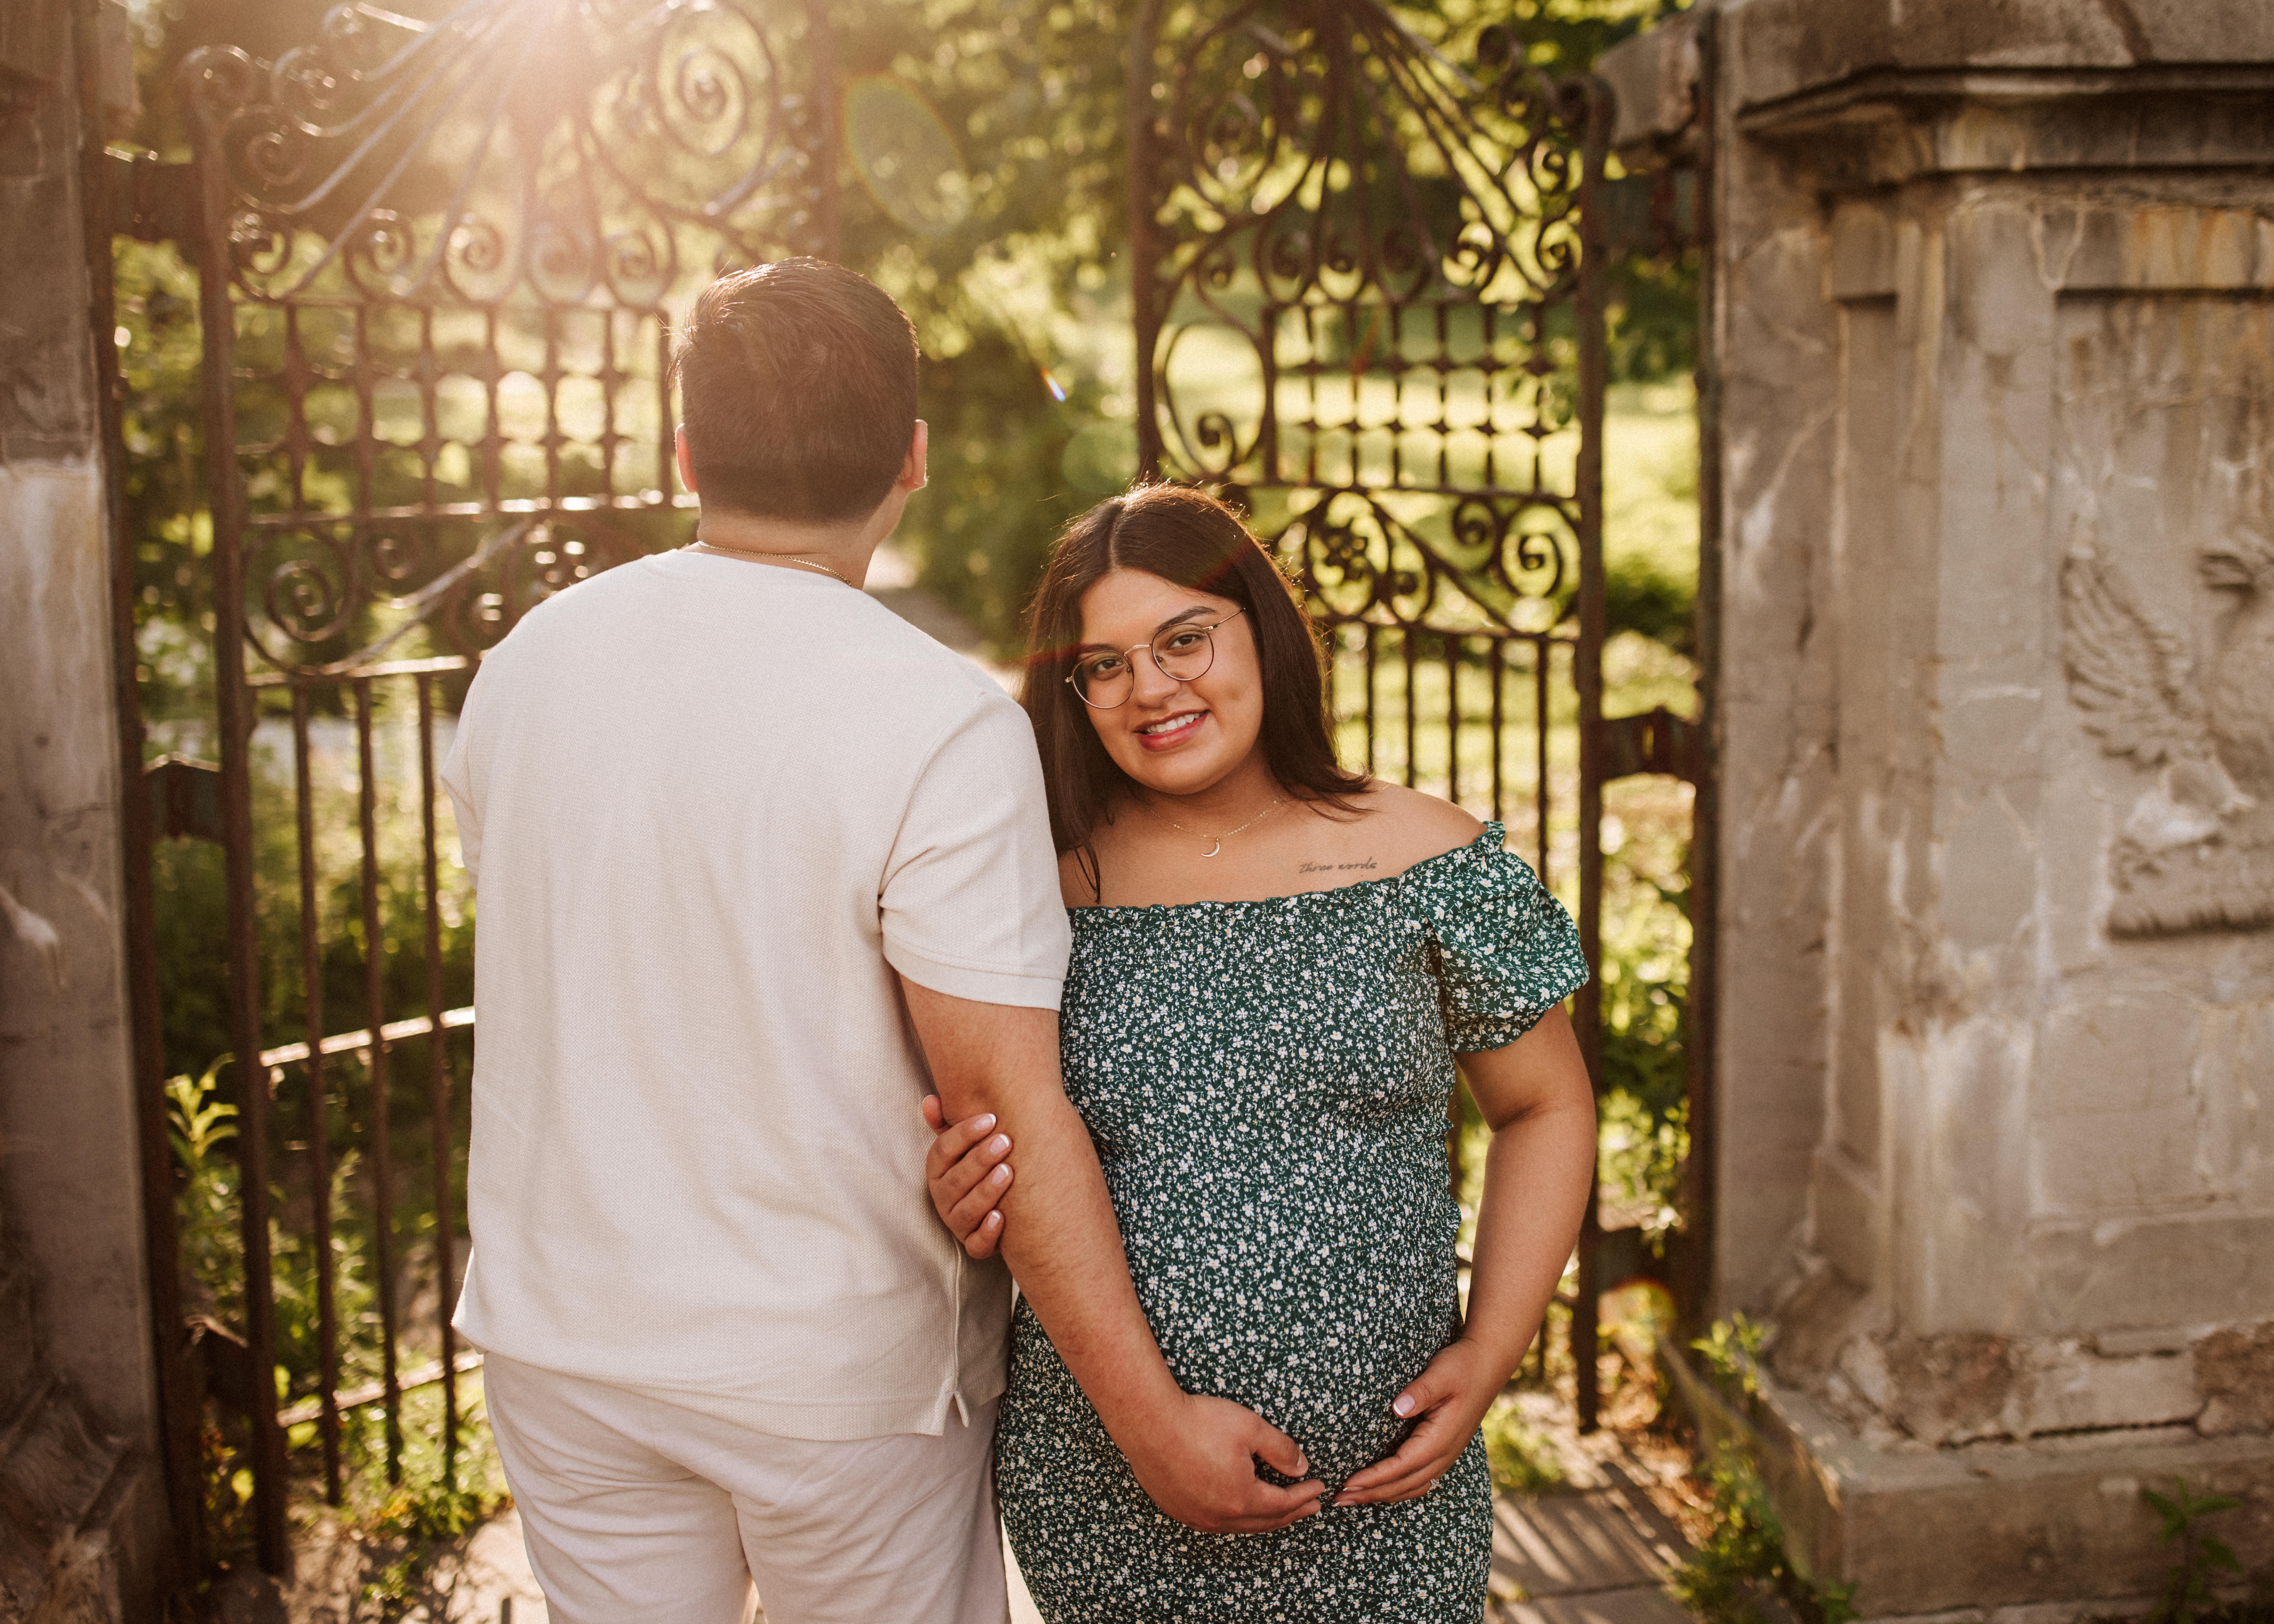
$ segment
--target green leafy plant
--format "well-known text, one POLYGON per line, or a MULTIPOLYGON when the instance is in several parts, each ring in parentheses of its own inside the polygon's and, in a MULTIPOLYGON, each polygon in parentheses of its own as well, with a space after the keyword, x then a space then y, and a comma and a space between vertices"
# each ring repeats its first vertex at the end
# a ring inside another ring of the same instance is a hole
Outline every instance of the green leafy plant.
POLYGON ((1740 1312, 1713 1324, 1707 1335, 1691 1342, 1713 1374, 1725 1381, 1736 1381, 1748 1396, 1758 1396, 1759 1390, 1758 1359, 1769 1329, 1740 1312))
POLYGON ((1667 1590, 1708 1624, 1760 1624, 1766 1613, 1761 1603, 1771 1596, 1780 1597, 1809 1624, 1849 1624, 1856 1617, 1853 1585, 1814 1586, 1794 1568, 1787 1555, 1785 1537, 1754 1462, 1741 1447, 1726 1442, 1717 1447, 1706 1471, 1714 1510, 1713 1527, 1696 1552, 1668 1576, 1667 1590))
POLYGON ((428 1387, 406 1395, 402 1481, 390 1485, 383 1479, 383 1421, 374 1408, 351 1414, 346 1439, 350 1471, 346 1522, 363 1555, 362 1598, 380 1620, 398 1620, 419 1614, 440 1618, 449 1611, 443 1559, 465 1536, 506 1505, 507 1492, 501 1468, 481 1410, 478 1387, 464 1395, 468 1405, 456 1423, 455 1470, 441 1447, 444 1418, 437 1388, 428 1387))
POLYGON ((2159 1601, 2150 1617, 2155 1624, 2195 1624, 2218 1608, 2211 1590, 2214 1574, 2227 1573, 2240 1576, 2244 1569, 2235 1554, 2222 1539, 2196 1527, 2198 1520, 2240 1507, 2241 1500, 2224 1494, 2195 1494, 2183 1478, 2174 1478, 2173 1491, 2169 1496, 2142 1485, 2140 1498, 2163 1518, 2161 1543, 2180 1545, 2181 1559, 2169 1569, 2159 1601))
POLYGON ((229 1061, 223 1056, 195 1078, 184 1074, 165 1082, 169 1136, 179 1174, 177 1198, 177 1237, 193 1307, 207 1313, 236 1296, 241 1285, 241 1242, 237 1233, 236 1162, 224 1147, 236 1137, 237 1108, 219 1098, 217 1074, 229 1061))
POLYGON ((1668 1591, 1709 1624, 1746 1624, 1759 1618, 1756 1604, 1756 1584, 1773 1582, 1784 1565, 1783 1535, 1755 1469, 1743 1452, 1726 1443, 1717 1448, 1707 1470, 1714 1512, 1711 1530, 1694 1553, 1668 1576, 1668 1591))
POLYGON ((1502 1395, 1486 1414, 1481 1425, 1494 1485, 1504 1492, 1532 1496, 1555 1490, 1564 1483, 1564 1472, 1544 1439, 1525 1422, 1514 1395, 1502 1395))

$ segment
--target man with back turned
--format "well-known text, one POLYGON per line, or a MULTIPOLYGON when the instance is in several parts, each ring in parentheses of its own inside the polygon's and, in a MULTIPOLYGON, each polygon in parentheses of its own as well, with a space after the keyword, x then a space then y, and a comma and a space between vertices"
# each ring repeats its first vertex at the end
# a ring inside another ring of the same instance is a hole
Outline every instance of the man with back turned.
POLYGON ((485 1395, 537 1575, 559 1624, 736 1624, 756 1583, 770 1624, 1000 1624, 1005 1590, 987 1462, 1004 1362, 1011 1273, 1158 1504, 1198 1528, 1281 1527, 1311 1503, 1319 1485, 1268 1486, 1254 1460, 1300 1477, 1295 1446, 1245 1408, 1177 1390, 1140 1312, 1093 1150, 1059 1084, 1056 1014, 1069 944, 1035 749, 1024 714, 983 674, 859 590, 872 555, 925 477, 913 329, 889 297, 842 267, 796 259, 724 276, 702 295, 681 337, 681 472, 703 501, 696 543, 614 568, 536 607, 482 663, 444 775, 478 887, 478 1028, 468 1202, 474 1249, 456 1324, 486 1354, 485 1395), (930 1213, 918 1100, 935 1086, 951 1118, 991 1113, 1020 1149, 1000 1265, 970 1261, 930 1213))

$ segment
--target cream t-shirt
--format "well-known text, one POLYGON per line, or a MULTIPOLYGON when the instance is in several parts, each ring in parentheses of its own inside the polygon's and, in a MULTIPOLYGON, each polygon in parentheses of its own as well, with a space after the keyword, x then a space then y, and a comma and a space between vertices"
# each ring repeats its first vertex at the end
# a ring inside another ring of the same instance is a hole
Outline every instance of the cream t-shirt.
POLYGON ((817 1440, 939 1432, 949 1408, 984 1404, 1002 1388, 1010 1281, 999 1263, 971 1264, 934 1217, 924 1186, 926 1069, 893 974, 970 1001, 1056 1009, 1069 949, 1036 753, 1026 717, 983 673, 841 582, 794 569, 678 551, 620 566, 536 607, 481 664, 443 774, 477 886, 477 1034, 468 1197, 472 1252, 456 1325, 473 1345, 545 1369, 653 1390, 765 1433, 817 1440))

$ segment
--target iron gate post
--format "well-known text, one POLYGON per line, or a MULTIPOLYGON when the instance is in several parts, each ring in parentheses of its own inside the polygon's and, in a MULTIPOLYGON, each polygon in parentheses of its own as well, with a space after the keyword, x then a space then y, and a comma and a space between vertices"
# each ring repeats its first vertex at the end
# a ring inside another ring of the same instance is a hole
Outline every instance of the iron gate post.
MULTIPOLYGON (((1578 1040, 1599 1107, 1602 1086, 1601 971, 1602 884, 1601 816, 1607 769, 1601 662, 1608 611, 1602 527, 1603 420, 1607 384, 1607 233, 1598 200, 1608 146, 1611 92, 1605 82, 1592 76, 1575 81, 1574 94, 1585 98, 1578 209, 1580 254, 1577 306, 1578 402, 1581 434, 1575 485, 1579 510, 1578 640, 1575 653, 1580 756, 1579 818, 1579 929, 1592 974, 1574 999, 1578 1040)), ((1598 1182, 1593 1170, 1582 1225, 1570 1335, 1578 1425, 1584 1432, 1596 1428, 1600 1406, 1596 1363, 1599 1317, 1600 1229, 1598 1182)))
POLYGON ((202 339, 208 498, 213 532, 214 659, 222 777, 221 786, 227 910, 228 1028, 234 1055, 246 1345, 250 1378, 245 1409, 252 1453, 257 1561, 262 1571, 282 1577, 289 1572, 284 1440, 275 1402, 275 1333, 269 1236, 267 1142, 268 1094, 262 1054, 251 784, 253 696, 245 681, 245 575, 241 551, 245 504, 234 438, 234 317, 228 187, 216 134, 198 117, 200 74, 193 63, 184 69, 178 97, 191 113, 202 207, 195 243, 202 339))
POLYGON ((1157 236, 1156 182, 1159 170, 1153 91, 1161 0, 1140 0, 1129 38, 1125 71, 1126 132, 1127 158, 1128 244, 1134 352, 1135 422, 1138 440, 1137 474, 1143 480, 1160 476, 1163 446, 1158 421, 1154 369, 1162 320, 1156 305, 1157 236))
POLYGON ((1689 899, 1691 932, 1684 1077, 1689 1150, 1682 1172, 1679 1253, 1675 1261, 1678 1335, 1685 1342, 1703 1335, 1713 1315, 1719 1135, 1716 1058, 1719 1021, 1719 898, 1720 774, 1722 723, 1717 694, 1721 641, 1722 537, 1721 386, 1717 327, 1717 126, 1720 11, 1708 5, 1697 11, 1695 231, 1699 257, 1697 374, 1698 546, 1695 633, 1698 704, 1689 899))

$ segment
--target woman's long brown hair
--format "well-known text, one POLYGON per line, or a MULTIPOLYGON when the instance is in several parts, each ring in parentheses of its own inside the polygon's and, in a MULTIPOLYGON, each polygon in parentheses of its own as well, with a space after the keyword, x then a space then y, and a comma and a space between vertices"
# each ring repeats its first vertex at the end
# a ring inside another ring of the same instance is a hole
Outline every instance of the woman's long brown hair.
POLYGON ((1366 787, 1366 778, 1344 771, 1337 759, 1325 705, 1322 650, 1299 594, 1230 508, 1203 492, 1179 485, 1155 483, 1103 502, 1073 521, 1054 546, 1028 613, 1028 654, 1020 700, 1036 732, 1056 849, 1088 853, 1094 879, 1093 831, 1111 819, 1113 802, 1134 786, 1108 754, 1067 679, 1081 637, 1081 599, 1089 588, 1115 568, 1133 569, 1236 602, 1247 615, 1259 653, 1263 695, 1261 738, 1268 767, 1291 796, 1356 814, 1348 798, 1366 787))

